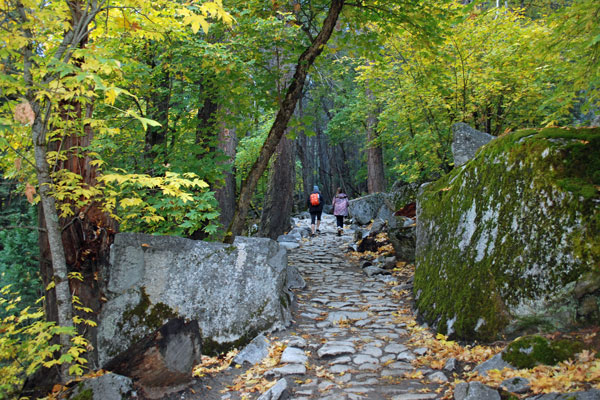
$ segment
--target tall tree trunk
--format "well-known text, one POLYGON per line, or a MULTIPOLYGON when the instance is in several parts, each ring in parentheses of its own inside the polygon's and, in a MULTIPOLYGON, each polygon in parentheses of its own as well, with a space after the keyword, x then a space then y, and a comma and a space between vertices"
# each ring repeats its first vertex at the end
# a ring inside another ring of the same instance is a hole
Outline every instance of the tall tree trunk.
MULTIPOLYGON (((69 288, 68 271, 66 259, 55 201, 50 193, 52 182, 49 172, 50 168, 47 162, 47 147, 45 125, 39 115, 41 109, 34 103, 34 109, 36 116, 32 128, 37 179, 39 184, 39 192, 44 213, 45 230, 51 259, 52 272, 51 276, 55 286, 53 297, 56 301, 56 314, 58 326, 69 327, 73 326, 72 314, 71 293, 69 288)), ((68 335, 64 334, 59 337, 63 352, 70 348, 70 339, 68 335)), ((66 380, 67 372, 63 366, 62 371, 62 379, 66 380)))
POLYGON ((283 137, 278 144, 276 153, 277 155, 270 172, 268 186, 263 206, 260 223, 259 232, 260 236, 267 237, 275 239, 289 229, 290 225, 290 217, 293 206, 293 193, 295 182, 295 141, 283 137))
MULTIPOLYGON (((161 64, 156 65, 155 60, 151 60, 151 66, 157 70, 158 79, 156 79, 153 92, 148 100, 148 106, 146 114, 147 118, 152 119, 160 123, 160 126, 148 126, 145 137, 144 156, 149 161, 148 171, 154 171, 154 163, 162 164, 167 162, 167 141, 170 104, 171 100, 171 79, 169 71, 161 64)), ((154 58, 154 53, 148 56, 154 58)))
MULTIPOLYGON (((95 265, 102 260, 107 259, 110 239, 105 233, 113 223, 92 204, 75 212, 75 217, 69 220, 59 219, 55 202, 50 192, 53 184, 50 167, 47 160, 48 150, 61 149, 68 158, 53 167, 57 169, 67 169, 80 175, 85 185, 95 185, 95 170, 81 149, 89 145, 92 134, 90 126, 84 126, 83 136, 80 129, 73 129, 71 135, 50 141, 50 122, 53 113, 58 112, 68 130, 75 119, 78 128, 80 122, 91 115, 92 105, 90 100, 84 108, 78 101, 68 104, 53 104, 53 98, 41 98, 36 92, 37 83, 31 71, 35 63, 33 41, 23 50, 24 62, 23 76, 28 89, 25 96, 33 110, 32 135, 42 211, 41 225, 45 225, 40 243, 48 246, 40 248, 41 256, 48 255, 50 259, 42 259, 40 264, 41 274, 45 279, 46 288, 51 281, 55 284, 54 293, 47 293, 47 298, 55 300, 47 304, 56 308, 46 311, 49 318, 55 317, 59 326, 73 326, 71 288, 79 296, 85 306, 90 306, 87 294, 98 299, 98 292, 85 288, 96 285, 97 271, 88 271, 88 261, 95 265), (82 272, 85 282, 69 282, 67 274, 72 271, 82 272)), ((75 0, 67 2, 70 14, 70 24, 53 56, 60 63, 71 62, 74 51, 86 46, 88 27, 104 5, 104 1, 89 3, 75 0)), ((17 1, 16 6, 21 22, 26 26, 31 22, 27 11, 21 2, 17 1)), ((68 350, 70 343, 68 335, 61 335, 60 340, 63 354, 68 350)), ((61 369, 62 379, 67 380, 69 363, 64 363, 61 369)), ((44 77, 45 83, 58 80, 60 76, 51 74, 44 77)), ((31 31, 26 27, 23 32, 27 38, 34 39, 31 31)), ((98 307, 93 307, 94 311, 98 311, 98 307)), ((75 64, 82 61, 76 59, 75 64)))
POLYGON ((329 151, 329 147, 327 142, 327 138, 320 127, 317 130, 317 158, 319 161, 319 166, 318 173, 320 185, 320 190, 324 198, 326 204, 332 201, 333 197, 333 191, 332 187, 333 183, 333 178, 331 170, 331 164, 329 151))
POLYGON ((235 130, 223 127, 219 130, 218 137, 219 148, 227 158, 225 162, 231 166, 231 170, 224 172, 223 181, 223 185, 219 187, 215 190, 215 197, 219 204, 221 214, 219 218, 220 222, 223 226, 228 227, 232 220, 235 211, 236 189, 234 162, 236 153, 237 141, 235 130))
POLYGON ((304 133, 300 133, 297 138, 297 144, 296 146, 298 157, 300 161, 302 169, 302 179, 303 187, 302 196, 298 203, 299 207, 304 207, 306 200, 308 197, 312 188, 312 184, 311 177, 313 173, 312 170, 312 166, 310 163, 310 156, 309 139, 304 133))
MULTIPOLYGON (((385 192, 385 183, 384 170, 383 153, 381 145, 378 141, 378 135, 376 130, 377 122, 377 117, 374 111, 369 114, 366 122, 367 144, 367 173, 368 193, 385 192)), ((375 98, 370 90, 367 90, 367 98, 374 102, 375 98)))
POLYGON ((269 161, 286 129, 292 114, 301 95, 308 71, 316 59, 321 53, 332 33, 344 4, 344 0, 332 0, 330 8, 321 30, 309 47, 299 57, 294 75, 288 87, 287 92, 264 144, 261 149, 257 160, 252 167, 240 190, 240 195, 230 229, 225 238, 225 242, 232 243, 236 235, 240 235, 244 227, 252 196, 259 180, 268 165, 269 161))

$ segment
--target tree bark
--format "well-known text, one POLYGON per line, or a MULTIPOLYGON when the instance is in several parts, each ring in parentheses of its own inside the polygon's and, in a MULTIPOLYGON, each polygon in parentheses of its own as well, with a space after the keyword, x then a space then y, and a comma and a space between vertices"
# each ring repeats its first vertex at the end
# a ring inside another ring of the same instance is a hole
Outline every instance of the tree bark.
POLYGON ((300 56, 296 66, 296 70, 288 88, 287 92, 264 144, 261 149, 257 160, 252 167, 240 190, 240 195, 230 229, 225 238, 225 242, 232 243, 236 235, 240 235, 244 227, 252 196, 260 178, 268 166, 269 161, 286 129, 292 114, 301 95, 308 71, 330 38, 345 0, 332 0, 330 8, 321 30, 310 46, 300 56))
POLYGON ((215 197, 219 204, 221 214, 219 220, 223 226, 228 227, 232 220, 235 211, 236 189, 235 173, 234 164, 236 152, 237 142, 236 134, 234 130, 223 127, 218 131, 218 144, 219 148, 227 158, 225 162, 231 166, 231 171, 224 171, 223 181, 223 185, 219 187, 215 190, 215 197))
MULTIPOLYGON (((377 115, 372 111, 367 118, 366 124, 367 142, 367 173, 368 193, 385 192, 385 183, 384 170, 383 153, 381 145, 377 140, 378 136, 376 129, 377 123, 377 115)), ((367 98, 374 102, 374 97, 371 91, 367 89, 367 98)))
POLYGON ((158 79, 154 85, 153 92, 147 102, 148 106, 146 114, 147 118, 152 119, 160 123, 160 126, 148 126, 145 137, 144 156, 148 161, 148 170, 152 172, 154 163, 162 164, 167 162, 167 150, 166 146, 167 142, 169 113, 171 98, 171 79, 169 71, 160 64, 156 65, 156 63, 153 59, 156 55, 150 54, 151 59, 150 66, 157 70, 158 79))
MULTIPOLYGON (((32 128, 37 179, 39 184, 39 192, 44 213, 45 228, 50 252, 53 271, 53 279, 55 286, 55 295, 57 310, 57 321, 59 326, 69 327, 73 326, 71 296, 68 279, 68 272, 66 259, 59 222, 55 201, 49 192, 52 182, 49 172, 50 168, 47 162, 47 144, 44 124, 39 114, 41 110, 34 106, 34 110, 38 110, 32 128)), ((70 347, 69 335, 64 334, 59 337, 64 352, 70 347)), ((67 378, 63 372, 63 379, 67 378)))
POLYGON ((259 234, 264 237, 275 239, 289 229, 290 225, 290 217, 293 206, 293 193, 295 181, 295 141, 282 137, 277 148, 276 159, 272 166, 260 221, 259 234))
MULTIPOLYGON (((67 221, 59 219, 55 201, 50 192, 53 184, 50 166, 47 160, 48 151, 58 149, 66 153, 68 159, 53 167, 57 169, 67 169, 80 175, 86 184, 95 185, 95 168, 91 167, 89 158, 79 152, 88 145, 92 135, 90 125, 84 126, 84 136, 79 130, 58 140, 55 136, 51 142, 49 137, 51 114, 58 112, 68 129, 74 118, 80 121, 91 115, 91 101, 84 107, 78 102, 68 104, 54 103, 52 98, 40 97, 36 90, 39 85, 43 86, 60 78, 57 74, 44 76, 41 82, 36 81, 32 72, 35 62, 33 44, 29 44, 23 51, 24 63, 23 76, 27 90, 25 97, 31 106, 34 113, 32 132, 36 168, 42 211, 40 221, 43 229, 39 243, 48 247, 40 246, 40 254, 51 259, 42 259, 40 265, 42 276, 46 285, 51 282, 55 283, 54 293, 46 293, 49 300, 46 311, 49 320, 56 320, 59 326, 73 326, 73 312, 70 285, 68 273, 74 270, 81 272, 89 280, 83 283, 71 283, 85 306, 91 306, 86 300, 87 294, 91 293, 98 299, 98 291, 86 290, 87 284, 96 285, 96 270, 87 274, 84 267, 88 260, 94 260, 93 264, 103 257, 97 256, 103 252, 107 259, 109 246, 103 233, 112 223, 90 203, 84 210, 75 210, 75 217, 67 221)), ((59 62, 68 63, 77 49, 84 47, 87 41, 88 27, 106 1, 87 3, 77 0, 67 2, 70 14, 70 23, 57 49, 51 56, 59 62)), ((22 25, 28 26, 31 22, 28 12, 20 1, 16 5, 22 25)), ((70 345, 70 337, 62 334, 60 340, 62 347, 61 352, 65 353, 70 345)), ((61 371, 63 382, 67 379, 69 363, 62 363, 61 371)), ((32 31, 25 27, 23 33, 28 38, 33 39, 32 31)), ((91 307, 97 311, 99 307, 91 307)))

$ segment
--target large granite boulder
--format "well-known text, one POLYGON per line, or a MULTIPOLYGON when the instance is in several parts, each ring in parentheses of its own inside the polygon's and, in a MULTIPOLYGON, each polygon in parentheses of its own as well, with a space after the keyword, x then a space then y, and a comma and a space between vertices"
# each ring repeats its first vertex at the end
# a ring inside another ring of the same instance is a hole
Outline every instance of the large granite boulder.
POLYGON ((452 126, 453 140, 451 147, 453 155, 455 168, 464 164, 474 157, 478 149, 489 142, 494 139, 494 136, 477 130, 464 123, 457 123, 452 126))
POLYGON ((98 358, 101 366, 159 328, 173 317, 197 322, 201 333, 203 354, 208 354, 216 350, 246 343, 259 333, 285 327, 291 320, 290 307, 293 295, 287 289, 288 272, 286 251, 271 239, 237 237, 233 245, 206 242, 174 237, 127 233, 116 234, 111 254, 111 275, 105 279, 105 294, 108 299, 100 314, 98 330, 98 358))
POLYGON ((423 186, 418 197, 417 218, 416 267, 414 287, 418 309, 427 322, 441 332, 462 338, 493 339, 502 334, 517 334, 532 324, 549 329, 569 329, 580 323, 599 323, 600 279, 600 192, 600 129, 573 130, 548 128, 540 131, 527 130, 500 137, 485 147, 477 157, 434 183, 423 186))
POLYGON ((386 193, 375 193, 355 199, 349 201, 349 214, 357 224, 361 225, 367 225, 376 217, 384 203, 386 197, 386 193))

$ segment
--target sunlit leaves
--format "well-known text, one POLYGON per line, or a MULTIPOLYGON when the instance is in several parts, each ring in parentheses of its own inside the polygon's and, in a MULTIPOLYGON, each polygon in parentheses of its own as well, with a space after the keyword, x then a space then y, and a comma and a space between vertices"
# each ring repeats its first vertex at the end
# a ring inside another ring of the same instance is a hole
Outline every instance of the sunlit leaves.
POLYGON ((212 192, 208 191, 208 184, 195 174, 189 172, 182 175, 167 171, 164 176, 152 176, 144 174, 134 174, 114 173, 106 174, 100 177, 99 181, 105 185, 101 201, 106 211, 110 212, 121 223, 121 229, 125 231, 141 231, 150 233, 173 234, 190 234, 199 230, 203 230, 208 233, 215 233, 218 226, 216 222, 219 215, 212 192))

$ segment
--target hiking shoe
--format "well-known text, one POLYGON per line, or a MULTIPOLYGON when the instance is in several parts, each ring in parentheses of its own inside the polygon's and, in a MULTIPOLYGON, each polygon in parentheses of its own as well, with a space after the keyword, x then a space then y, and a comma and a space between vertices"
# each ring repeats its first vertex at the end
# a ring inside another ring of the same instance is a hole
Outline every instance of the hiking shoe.
POLYGON ((318 228, 316 231, 317 234, 320 234, 321 232, 318 228))

